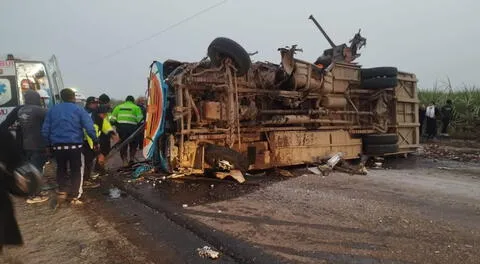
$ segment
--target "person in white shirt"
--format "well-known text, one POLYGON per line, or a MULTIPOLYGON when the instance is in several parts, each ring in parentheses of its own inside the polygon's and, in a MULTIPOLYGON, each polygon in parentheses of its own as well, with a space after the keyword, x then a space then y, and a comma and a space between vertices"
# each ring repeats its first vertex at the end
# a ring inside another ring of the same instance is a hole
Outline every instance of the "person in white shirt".
POLYGON ((432 101, 428 106, 426 109, 426 127, 427 137, 428 139, 432 139, 436 137, 437 131, 437 122, 436 118, 437 114, 436 106, 434 101, 432 101))

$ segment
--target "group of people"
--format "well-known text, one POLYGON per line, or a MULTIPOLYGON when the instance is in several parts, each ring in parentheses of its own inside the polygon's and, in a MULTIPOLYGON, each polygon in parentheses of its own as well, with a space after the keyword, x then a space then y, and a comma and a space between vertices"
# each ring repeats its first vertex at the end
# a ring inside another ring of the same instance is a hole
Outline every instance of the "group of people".
MULTIPOLYGON (((84 108, 76 104, 75 92, 70 89, 63 89, 60 93, 61 103, 55 105, 47 110, 41 104, 41 98, 36 90, 26 90, 23 95, 25 104, 15 108, 1 125, 0 130, 7 131, 16 126, 16 137, 21 145, 16 147, 22 151, 24 159, 31 162, 41 173, 49 157, 54 157, 56 162, 56 184, 45 185, 43 191, 27 199, 27 203, 34 203, 43 202, 48 200, 45 190, 57 188, 57 194, 62 197, 71 198, 71 204, 82 204, 81 198, 84 188, 94 188, 99 186, 98 177, 105 173, 105 159, 111 150, 111 143, 117 143, 130 137, 144 121, 145 111, 145 98, 138 98, 136 104, 133 96, 128 96, 125 102, 112 109, 109 96, 103 94, 98 97, 88 97, 84 108)), ((143 135, 140 135, 120 150, 124 166, 133 163, 138 149, 142 149, 143 135)))
MULTIPOLYGON (((15 108, 0 125, 0 192, 0 254, 3 245, 19 245, 23 243, 21 234, 16 221, 10 194, 22 196, 37 192, 37 188, 32 186, 34 191, 19 190, 19 186, 29 186, 29 182, 18 179, 13 172, 22 167, 23 162, 27 161, 36 168, 34 174, 38 176, 42 174, 44 166, 51 155, 55 158, 57 166, 56 173, 56 186, 46 186, 50 188, 56 188, 59 198, 71 198, 71 203, 75 205, 82 204, 81 199, 84 187, 93 187, 97 185, 93 180, 92 170, 95 158, 96 162, 95 170, 100 173, 105 172, 105 157, 110 151, 111 143, 128 138, 131 134, 144 121, 145 111, 145 98, 139 98, 136 105, 132 96, 128 96, 125 102, 117 106, 111 112, 110 99, 107 95, 103 94, 97 99, 93 97, 89 97, 84 108, 76 104, 75 92, 70 89, 63 89, 60 93, 61 103, 52 106, 47 110, 41 102, 41 95, 36 90, 28 90, 23 93, 24 104, 15 108), (11 128, 15 128, 15 138, 11 132, 11 128)), ((130 145, 130 156, 127 160, 127 150, 122 148, 122 158, 125 164, 133 161, 136 149, 142 145, 137 137, 130 145)), ((48 197, 40 192, 27 199, 28 204, 46 201, 48 197)), ((23 168, 21 173, 28 173, 23 168)))
POLYGON ((425 105, 421 105, 419 109, 420 135, 423 136, 424 123, 426 123, 426 137, 429 139, 434 139, 437 135, 438 129, 437 124, 437 120, 440 119, 442 124, 441 135, 446 136, 448 135, 448 128, 453 117, 453 105, 451 100, 447 100, 445 105, 441 107, 440 111, 438 110, 435 102, 433 101, 426 107, 425 105))

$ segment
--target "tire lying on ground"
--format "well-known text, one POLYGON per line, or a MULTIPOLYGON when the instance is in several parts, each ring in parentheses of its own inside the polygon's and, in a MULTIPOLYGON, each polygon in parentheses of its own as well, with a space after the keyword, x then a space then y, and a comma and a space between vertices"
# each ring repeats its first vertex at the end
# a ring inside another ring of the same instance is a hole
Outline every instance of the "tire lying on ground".
POLYGON ((251 60, 249 55, 245 49, 240 45, 236 42, 228 38, 222 37, 218 37, 212 41, 208 48, 207 52, 210 59, 215 66, 220 66, 224 58, 228 57, 232 59, 237 69, 237 76, 242 76, 247 73, 251 66, 251 60))
POLYGON ((391 134, 371 134, 363 136, 362 140, 364 145, 374 145, 393 144, 397 144, 398 140, 398 135, 393 133, 389 133, 391 134))
POLYGON ((399 147, 398 146, 397 144, 380 144, 376 145, 364 145, 364 154, 371 155, 377 155, 381 156, 381 155, 394 153, 398 152, 399 147))
POLYGON ((394 67, 376 67, 374 68, 368 68, 362 69, 360 70, 361 78, 364 80, 379 77, 396 77, 398 73, 398 69, 394 67))
POLYGON ((205 145, 205 159, 206 163, 215 168, 217 162, 223 160, 228 162, 233 165, 233 169, 239 169, 244 175, 247 170, 249 166, 247 159, 239 153, 229 148, 211 144, 205 145))
POLYGON ((362 80, 362 87, 368 89, 377 89, 392 88, 396 87, 398 83, 398 79, 395 77, 389 77, 385 78, 376 78, 372 79, 362 80))

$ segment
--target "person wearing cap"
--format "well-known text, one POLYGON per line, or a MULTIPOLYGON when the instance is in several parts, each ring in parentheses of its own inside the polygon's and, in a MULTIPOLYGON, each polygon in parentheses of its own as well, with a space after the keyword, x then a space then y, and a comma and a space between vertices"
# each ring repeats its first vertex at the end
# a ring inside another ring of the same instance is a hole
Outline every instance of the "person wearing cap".
POLYGON ((82 153, 82 147, 84 140, 84 132, 92 139, 94 148, 98 148, 98 141, 93 122, 89 114, 81 107, 75 103, 75 92, 69 88, 61 90, 60 95, 63 102, 54 106, 47 112, 42 129, 42 134, 48 146, 52 149, 57 165, 57 181, 59 188, 57 192, 59 196, 64 197, 70 194, 72 200, 72 204, 82 204, 81 197, 83 192, 82 153), (71 183, 71 189, 67 188, 69 180, 71 183), (68 174, 68 166, 71 170, 68 174))
POLYGON ((85 111, 86 109, 87 113, 91 114, 97 109, 99 105, 99 101, 95 97, 91 96, 86 99, 85 107, 85 111))
MULTIPOLYGON (((91 177, 93 162, 96 156, 100 155, 99 151, 95 149, 94 142, 90 136, 85 132, 85 138, 82 150, 83 160, 82 158, 84 171, 83 172, 84 186, 86 188, 94 188, 99 187, 99 184, 92 181, 91 177)), ((110 123, 106 117, 106 115, 108 112, 108 108, 104 106, 99 106, 96 111, 92 113, 92 119, 94 126, 95 132, 98 139, 102 135, 104 135, 111 139, 115 142, 118 141, 118 137, 116 133, 110 123)))
POLYGON ((110 98, 107 94, 103 93, 104 94, 101 94, 98 98, 100 105, 103 106, 107 107, 109 113, 111 110, 110 102, 110 98))
MULTIPOLYGON (((44 119, 47 111, 41 105, 41 96, 36 90, 27 90, 24 94, 24 105, 19 106, 10 113, 2 124, 0 129, 6 129, 18 121, 20 132, 17 136, 21 136, 22 148, 26 158, 31 164, 35 166, 38 171, 42 172, 45 164, 48 158, 47 154, 45 150, 46 144, 42 136, 41 131, 44 119)), ((30 204, 43 202, 48 200, 48 196, 39 194, 29 198, 25 201, 30 204)))
MULTIPOLYGON (((106 170, 105 169, 105 157, 110 153, 111 149, 111 138, 110 136, 103 133, 101 133, 99 139, 100 148, 100 152, 97 157, 95 167, 95 171, 100 174, 104 174, 106 170)), ((103 93, 98 97, 99 103, 99 107, 103 107, 107 110, 105 118, 110 122, 111 118, 111 114, 112 110, 110 102, 110 98, 107 94, 103 93)))
MULTIPOLYGON (((135 104, 135 100, 133 96, 128 95, 125 102, 115 107, 112 113, 111 119, 112 123, 116 126, 118 132, 121 140, 125 140, 136 131, 143 118, 142 110, 135 104)), ((136 152, 137 140, 132 140, 127 146, 123 147, 120 151, 121 156, 124 166, 128 166, 129 164, 133 163, 135 156, 136 152), (128 148, 130 149, 129 154, 129 160, 127 157, 128 148)))

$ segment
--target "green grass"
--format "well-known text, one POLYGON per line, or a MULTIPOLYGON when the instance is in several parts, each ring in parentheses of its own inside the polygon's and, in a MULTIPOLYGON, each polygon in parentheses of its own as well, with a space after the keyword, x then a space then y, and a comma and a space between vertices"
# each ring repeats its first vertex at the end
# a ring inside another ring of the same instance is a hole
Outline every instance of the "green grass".
POLYGON ((422 89, 420 88, 418 93, 420 102, 422 104, 428 105, 430 102, 434 101, 439 108, 445 104, 447 99, 452 100, 454 107, 454 117, 452 121, 450 132, 453 136, 468 138, 476 138, 480 137, 480 88, 473 85, 464 85, 456 89, 453 89, 449 79, 447 81, 439 84, 435 84, 433 88, 427 89, 422 89))

